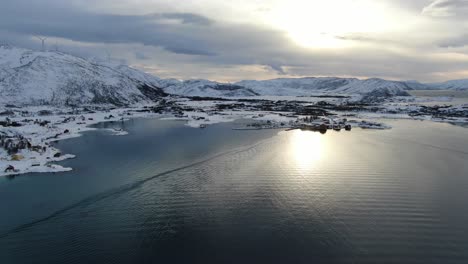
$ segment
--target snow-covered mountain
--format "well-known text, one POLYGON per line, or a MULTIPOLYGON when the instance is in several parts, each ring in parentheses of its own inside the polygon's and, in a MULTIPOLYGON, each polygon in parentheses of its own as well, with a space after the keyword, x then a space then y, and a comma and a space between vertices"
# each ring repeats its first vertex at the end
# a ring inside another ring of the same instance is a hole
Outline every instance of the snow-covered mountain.
POLYGON ((404 82, 409 88, 409 90, 427 90, 431 88, 426 84, 424 84, 418 81, 414 80, 410 80, 408 81, 404 81, 404 82))
POLYGON ((165 80, 160 80, 159 86, 163 88, 167 93, 188 96, 232 97, 241 97, 261 95, 262 96, 302 96, 322 94, 356 94, 364 96, 386 97, 397 96, 405 96, 409 95, 405 90, 412 90, 409 86, 402 82, 389 81, 380 79, 373 79, 361 80, 353 78, 335 78, 331 77, 325 78, 319 78, 310 77, 306 78, 284 78, 260 81, 250 80, 241 81, 233 84, 215 82, 206 80, 193 80, 181 81, 173 79, 165 80))
POLYGON ((37 104, 71 105, 84 104, 105 104, 124 105, 149 102, 166 94, 158 87, 159 79, 153 76, 125 66, 113 66, 95 63, 82 58, 59 52, 41 52, 7 46, 0 46, 0 103, 5 104, 9 103, 26 105, 37 104))
POLYGON ((405 84, 414 90, 449 90, 464 91, 468 90, 468 79, 462 79, 460 80, 453 80, 444 82, 436 83, 422 83, 415 81, 406 81, 405 84))
POLYGON ((261 81, 247 80, 234 83, 223 83, 205 80, 192 80, 162 79, 127 66, 89 60, 58 52, 41 52, 7 46, 0 46, 0 104, 21 104, 25 105, 44 104, 62 105, 101 104, 128 105, 136 103, 149 103, 167 94, 173 94, 185 96, 234 97, 244 97, 260 95, 267 96, 302 96, 323 94, 340 95, 360 95, 365 98, 378 97, 408 96, 407 90, 422 89, 443 89, 468 90, 468 80, 458 80, 435 84, 423 84, 416 81, 399 82, 374 78, 363 80, 352 78, 336 78, 332 77, 284 78, 261 81))
POLYGON ((262 81, 242 81, 235 84, 248 88, 261 95, 294 95, 299 96, 315 94, 319 93, 324 94, 348 94, 371 95, 386 97, 387 96, 406 96, 409 94, 405 91, 412 89, 402 82, 390 81, 379 79, 373 79, 361 80, 354 78, 341 78, 327 77, 319 78, 310 77, 306 78, 284 78, 262 81))
POLYGON ((437 83, 427 84, 428 87, 432 89, 445 90, 453 90, 464 91, 468 90, 468 79, 464 79, 460 80, 455 80, 439 83, 437 83))
POLYGON ((193 80, 181 81, 173 79, 166 80, 162 80, 159 85, 164 88, 167 93, 180 95, 191 96, 199 96, 222 97, 242 97, 255 96, 259 94, 250 89, 240 85, 225 83, 221 83, 212 81, 204 80, 193 80))

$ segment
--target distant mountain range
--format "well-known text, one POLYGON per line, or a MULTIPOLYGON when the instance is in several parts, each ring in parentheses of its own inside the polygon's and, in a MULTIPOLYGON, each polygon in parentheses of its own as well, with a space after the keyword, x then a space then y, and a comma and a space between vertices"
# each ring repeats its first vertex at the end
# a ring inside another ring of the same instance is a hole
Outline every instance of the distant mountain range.
POLYGON ((467 91, 468 89, 468 79, 462 79, 460 80, 454 80, 441 83, 438 83, 428 84, 426 85, 432 89, 441 90, 450 90, 467 91))
POLYGON ((235 84, 251 89, 257 93, 267 95, 276 95, 287 96, 285 95, 301 96, 315 94, 348 94, 371 95, 387 97, 388 96, 406 96, 409 94, 405 91, 410 88, 404 83, 384 80, 382 79, 373 79, 361 80, 354 78, 346 78, 324 77, 317 78, 311 77, 305 78, 285 78, 262 81, 242 81, 235 84))
POLYGON ((64 105, 97 104, 129 105, 137 103, 149 103, 167 94, 173 94, 185 96, 242 97, 263 95, 282 96, 302 96, 322 94, 347 95, 353 94, 365 97, 375 97, 408 96, 407 90, 435 89, 468 90, 468 80, 458 80, 441 83, 425 84, 414 81, 390 81, 376 78, 363 80, 353 78, 315 77, 301 78, 285 78, 262 81, 247 80, 234 83, 222 83, 206 80, 190 80, 162 79, 127 66, 93 61, 58 52, 41 52, 8 46, 0 46, 0 104, 45 104, 64 105))
POLYGON ((467 91, 468 89, 468 79, 462 79, 460 80, 455 80, 438 83, 428 83, 424 84, 416 81, 408 81, 404 82, 410 89, 415 90, 448 90, 463 91, 467 91))

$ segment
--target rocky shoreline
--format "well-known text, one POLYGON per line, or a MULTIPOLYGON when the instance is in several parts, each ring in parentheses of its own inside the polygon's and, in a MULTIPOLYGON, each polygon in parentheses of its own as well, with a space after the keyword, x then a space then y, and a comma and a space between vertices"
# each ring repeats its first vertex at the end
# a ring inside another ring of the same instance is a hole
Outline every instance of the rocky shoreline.
MULTIPOLYGON (((298 129, 315 131, 325 133, 329 130, 339 131, 344 130, 349 131, 353 128, 374 129, 388 129, 392 128, 378 120, 387 118, 398 119, 430 120, 461 125, 468 125, 468 105, 436 105, 428 106, 407 98, 393 98, 383 103, 373 103, 351 100, 345 97, 297 97, 292 100, 286 100, 281 97, 269 99, 247 98, 221 98, 195 97, 189 98, 173 96, 160 99, 152 105, 139 105, 123 108, 117 108, 111 105, 90 105, 79 107, 65 107, 39 106, 19 107, 11 105, 0 106, 0 176, 14 175, 35 172, 59 172, 72 170, 53 163, 76 157, 70 154, 62 154, 60 150, 54 148, 52 142, 80 136, 82 132, 93 130, 92 125, 102 122, 122 122, 131 118, 158 118, 184 121, 188 126, 196 128, 205 128, 210 125, 222 122, 230 122, 241 119, 251 120, 248 126, 234 129, 298 129)), ((111 129, 111 135, 127 135, 126 131, 111 129)))

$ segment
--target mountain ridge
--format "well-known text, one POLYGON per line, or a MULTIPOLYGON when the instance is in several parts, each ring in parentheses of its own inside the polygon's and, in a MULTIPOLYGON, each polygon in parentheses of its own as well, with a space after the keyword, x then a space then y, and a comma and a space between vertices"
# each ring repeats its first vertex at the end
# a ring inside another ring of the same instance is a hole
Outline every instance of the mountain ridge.
POLYGON ((124 66, 118 67, 112 67, 60 52, 41 52, 5 46, 0 46, 0 90, 1 94, 0 103, 13 103, 29 105, 47 104, 60 105, 87 104, 111 104, 120 106, 138 103, 149 103, 166 94, 158 85, 159 79, 148 74, 137 71, 133 72, 124 66))
POLYGON ((460 79, 456 80, 452 80, 438 83, 435 83, 425 84, 429 87, 436 90, 450 90, 463 91, 467 91, 468 89, 468 79, 460 79))
POLYGON ((375 97, 409 96, 408 90, 439 89, 468 90, 468 80, 457 80, 440 83, 426 84, 415 81, 391 81, 378 78, 361 79, 353 78, 324 77, 280 78, 268 80, 245 80, 233 83, 225 83, 200 79, 185 80, 169 79, 163 79, 125 65, 118 65, 90 60, 65 53, 52 51, 35 51, 3 45, 0 50, 0 103, 25 104, 29 105, 46 104, 60 105, 93 104, 110 104, 120 106, 141 103, 151 103, 163 96, 170 94, 185 96, 234 97, 267 96, 304 96, 322 94, 351 95, 358 95, 364 98, 375 97))

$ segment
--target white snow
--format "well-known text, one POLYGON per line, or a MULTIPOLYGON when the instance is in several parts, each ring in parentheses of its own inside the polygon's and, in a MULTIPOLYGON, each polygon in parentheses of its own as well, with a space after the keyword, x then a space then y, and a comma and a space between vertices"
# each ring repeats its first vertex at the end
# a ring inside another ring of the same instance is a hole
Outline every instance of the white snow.
MULTIPOLYGON (((82 132, 94 130, 96 129, 89 126, 102 122, 119 121, 129 120, 127 118, 154 117, 160 116, 156 114, 131 112, 131 116, 128 116, 129 111, 134 110, 125 108, 96 113, 75 115, 69 114, 56 114, 48 116, 38 116, 37 113, 42 110, 47 110, 56 113, 65 110, 56 108, 46 107, 30 107, 26 108, 22 108, 21 111, 27 111, 33 114, 26 116, 11 117, 11 121, 17 121, 25 124, 20 127, 12 127, 4 128, 0 127, 0 133, 4 133, 8 135, 20 135, 29 140, 33 146, 47 147, 45 152, 39 152, 25 149, 16 154, 25 157, 18 161, 14 161, 11 156, 2 148, 0 148, 0 176, 13 175, 35 172, 60 172, 73 170, 70 168, 66 168, 52 163, 76 157, 71 154, 64 154, 58 157, 53 156, 61 151, 49 145, 52 142, 81 136, 82 132), (51 122, 46 126, 41 126, 34 122, 23 122, 26 119, 32 120, 47 121, 51 122), (5 170, 11 164, 17 171, 5 172, 5 170), (67 130, 68 133, 63 133, 67 130)), ((107 129, 111 135, 123 136, 129 134, 125 131, 114 129, 107 129)))
POLYGON ((346 78, 324 77, 321 78, 310 77, 306 78, 284 78, 262 81, 242 81, 235 84, 251 89, 255 92, 261 95, 299 96, 327 94, 330 95, 342 94, 347 95, 353 95, 357 94, 362 95, 367 95, 379 91, 383 93, 387 96, 403 95, 407 95, 405 91, 409 88, 402 82, 389 81, 381 79, 372 79, 362 80, 354 78, 346 78))
POLYGON ((106 103, 120 105, 138 103, 148 103, 152 101, 152 93, 158 94, 163 91, 156 87, 159 83, 159 79, 148 74, 143 73, 125 66, 111 66, 103 64, 97 64, 82 58, 59 52, 40 52, 0 45, 0 103, 6 104, 33 105, 47 104, 60 105, 78 105, 86 103, 106 103), (142 92, 141 87, 147 88, 142 92))
POLYGON ((170 79, 166 81, 162 80, 159 85, 168 93, 172 94, 188 96, 196 96, 219 97, 229 97, 252 96, 259 95, 251 90, 242 86, 237 85, 233 84, 222 83, 206 80, 193 80, 181 81, 170 79))
POLYGON ((463 79, 459 80, 455 80, 439 83, 428 84, 428 85, 431 89, 446 90, 447 90, 468 91, 468 79, 463 79))
POLYGON ((379 96, 384 96, 407 95, 406 90, 410 89, 405 83, 401 82, 389 81, 381 79, 373 79, 361 80, 353 78, 336 78, 332 77, 324 78, 286 78, 260 81, 250 80, 246 80, 235 83, 222 83, 205 80, 194 80, 180 81, 172 79, 166 81, 161 79, 159 85, 167 92, 173 94, 189 96, 224 97, 239 97, 262 96, 303 96, 326 95, 368 95, 378 93, 379 96))

